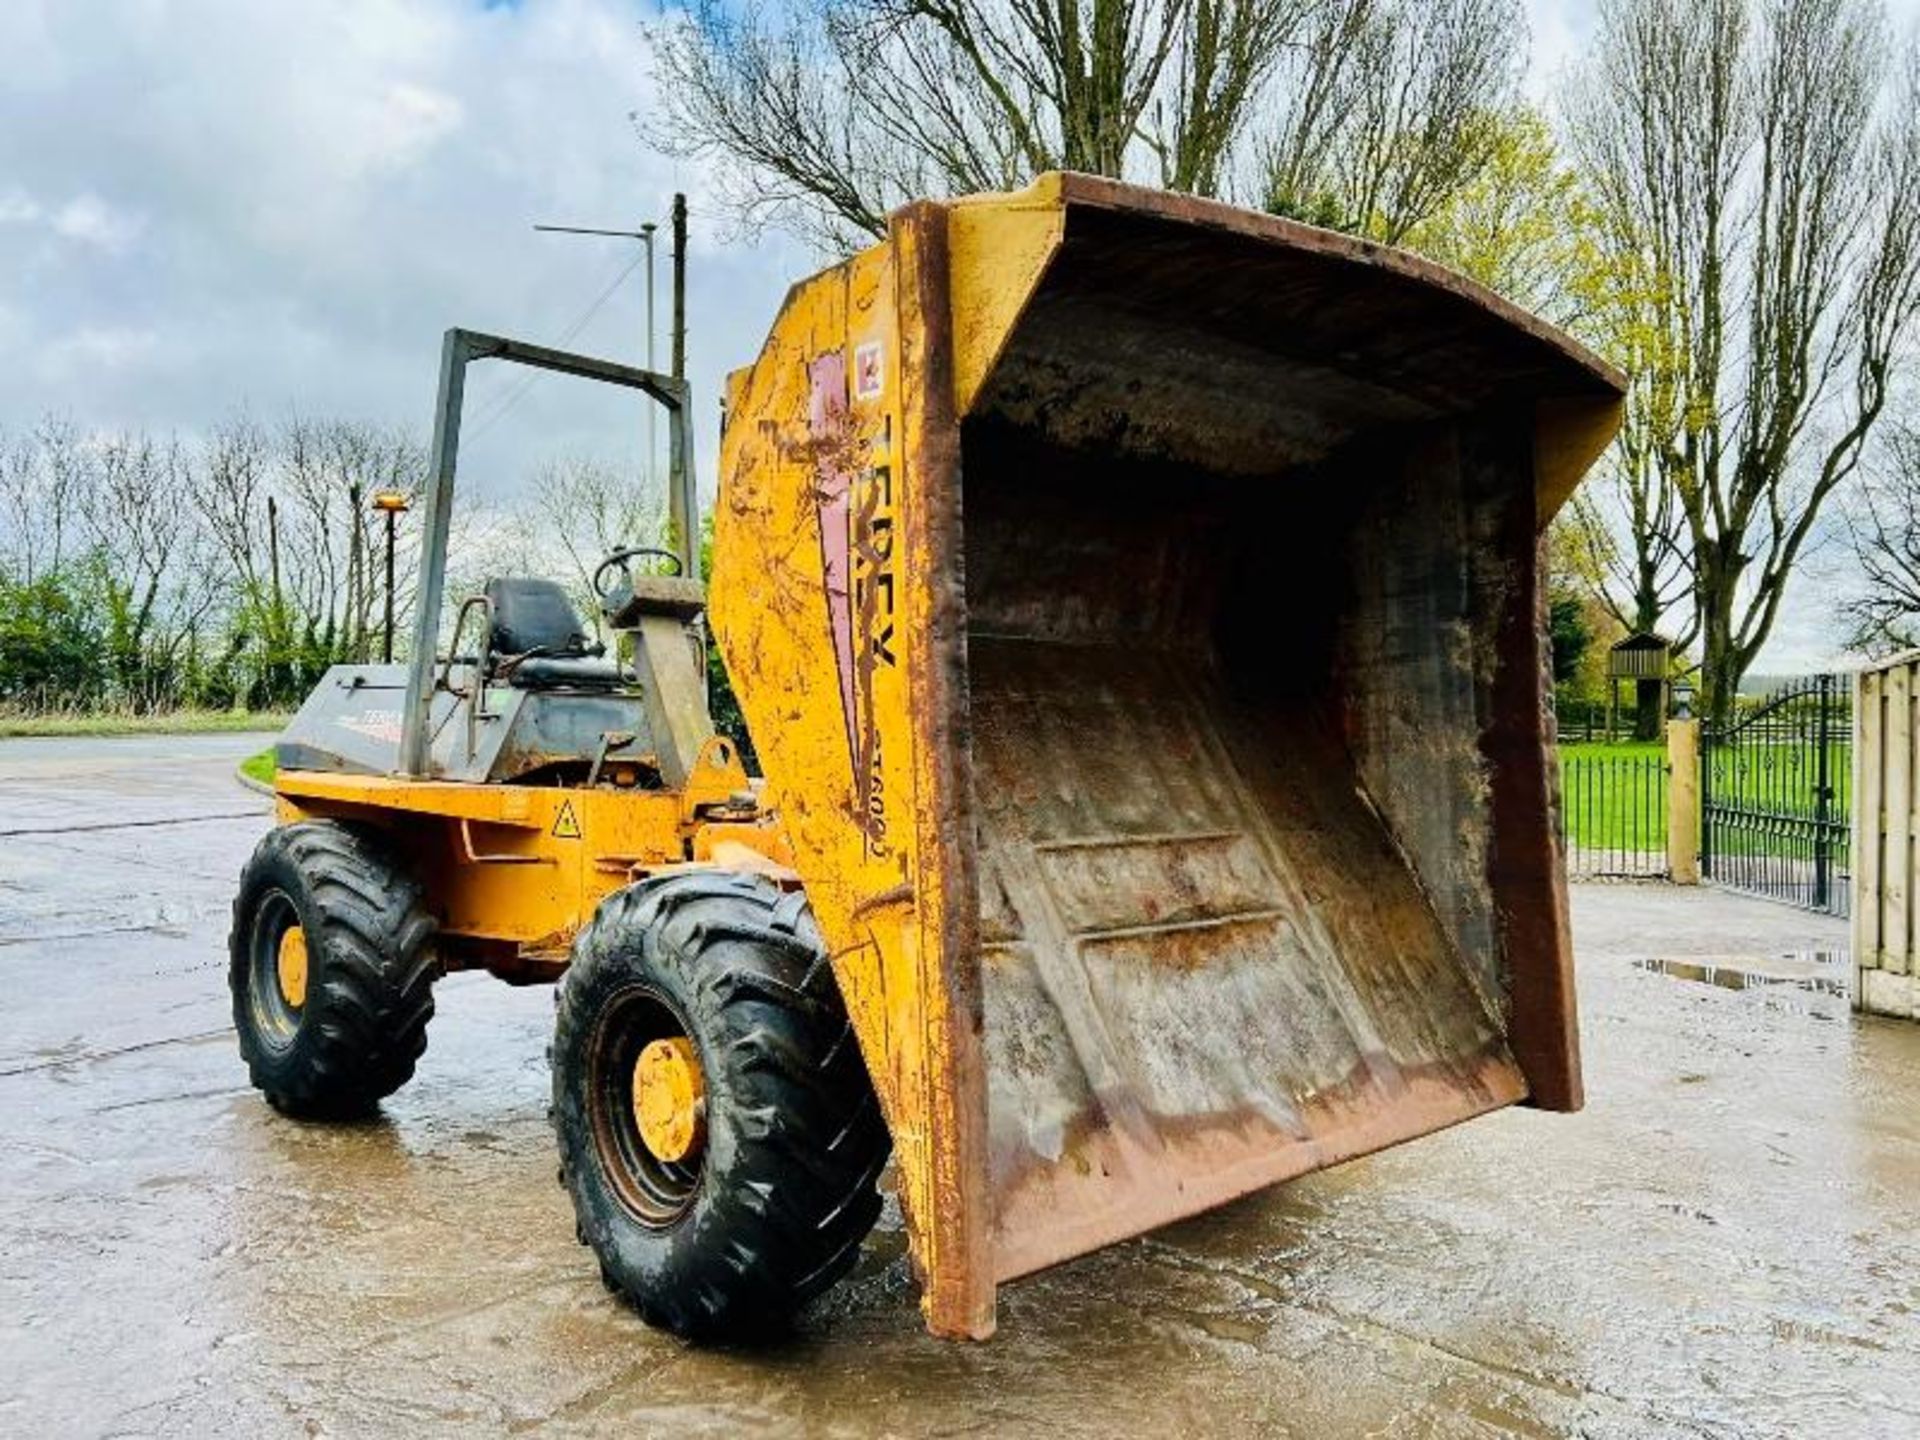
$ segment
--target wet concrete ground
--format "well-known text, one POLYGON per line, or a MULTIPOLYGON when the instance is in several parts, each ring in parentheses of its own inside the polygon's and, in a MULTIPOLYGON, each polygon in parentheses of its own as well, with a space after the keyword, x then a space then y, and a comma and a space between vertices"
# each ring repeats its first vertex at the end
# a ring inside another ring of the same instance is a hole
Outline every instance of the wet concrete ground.
POLYGON ((228 1029, 223 945, 233 878, 267 818, 230 772, 257 740, 229 737, 0 743, 0 1435, 814 1434, 1852 1436, 1920 1434, 1920 1026, 1851 1019, 1819 963, 1754 960, 1845 945, 1842 924, 1723 894, 1652 887, 1577 887, 1575 909, 1590 1107, 1576 1118, 1513 1111, 1320 1175, 1007 1288, 998 1339, 981 1347, 932 1342, 918 1324, 896 1214, 884 1220, 853 1280, 824 1301, 792 1342, 766 1353, 702 1353, 647 1329, 603 1293, 558 1187, 544 1111, 548 996, 465 975, 447 981, 421 1073, 373 1125, 311 1129, 276 1117, 247 1087, 228 1029))

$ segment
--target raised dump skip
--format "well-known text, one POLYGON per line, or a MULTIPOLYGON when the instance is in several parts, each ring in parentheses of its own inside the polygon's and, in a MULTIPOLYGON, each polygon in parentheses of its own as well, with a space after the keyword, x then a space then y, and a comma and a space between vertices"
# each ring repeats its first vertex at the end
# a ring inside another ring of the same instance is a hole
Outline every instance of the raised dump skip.
POLYGON ((752 562, 715 575, 715 620, 895 1137, 902 1192, 936 1330, 980 1335, 991 1328, 993 1284, 1276 1181, 1521 1100, 1570 1109, 1580 1098, 1561 878, 1553 850, 1535 539, 1614 423, 1618 378, 1564 341, 1426 265, 1283 222, 1077 177, 1050 177, 1028 193, 903 211, 889 242, 796 289, 759 363, 732 385, 716 553, 752 562))
POLYGON ((1489 925, 1486 782, 1477 748, 1475 650, 1490 652, 1498 595, 1477 594, 1463 536, 1418 532, 1452 554, 1421 571, 1417 594, 1388 593, 1361 519, 1418 521, 1404 490, 1380 477, 1350 477, 1346 489, 1389 487, 1393 501, 1340 514, 1321 475, 1238 476, 1064 451, 971 422, 966 433, 969 661, 997 1270, 1005 1277, 1298 1172, 1518 1099, 1526 1087, 1505 1042, 1503 967, 1489 925), (1398 713, 1424 730, 1417 764, 1380 765, 1375 799, 1347 751, 1348 715, 1392 726, 1398 713), (1424 877, 1400 849, 1387 814, 1436 820, 1431 839, 1460 846, 1468 863, 1424 877), (1422 879, 1450 902, 1444 919, 1428 901, 1422 879))

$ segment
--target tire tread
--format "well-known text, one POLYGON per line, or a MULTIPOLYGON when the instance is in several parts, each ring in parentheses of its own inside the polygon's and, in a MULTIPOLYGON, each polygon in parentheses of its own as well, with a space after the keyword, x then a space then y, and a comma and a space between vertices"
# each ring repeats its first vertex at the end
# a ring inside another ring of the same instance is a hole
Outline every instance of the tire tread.
POLYGON ((649 1322, 691 1338, 724 1338, 760 1332, 817 1296, 852 1267, 881 1207, 877 1186, 891 1143, 805 896, 781 890, 760 876, 714 870, 644 882, 609 896, 579 936, 560 998, 555 1036, 553 1118, 562 1155, 561 1175, 586 1236, 618 1292, 649 1322), (661 1244, 671 1284, 651 1279, 624 1261, 620 1243, 594 1244, 626 1215, 599 1175, 584 1104, 585 1077, 567 1073, 593 1029, 593 1000, 632 974, 694 997, 696 1039, 709 1059, 708 1093, 724 1084, 737 1146, 724 1176, 709 1170, 705 1217, 662 1232, 622 1231, 626 1243, 661 1244))
POLYGON ((433 985, 439 974, 435 919, 424 908, 422 888, 372 829, 329 820, 299 822, 270 831, 247 864, 235 904, 230 953, 234 1016, 251 1079, 275 1108, 297 1117, 336 1118, 366 1113, 410 1080, 427 1043, 427 1027, 434 1014, 433 985), (309 949, 318 959, 310 975, 309 1007, 292 1052, 273 1052, 253 1035, 249 1003, 251 910, 269 887, 291 894, 295 887, 305 890, 309 949))

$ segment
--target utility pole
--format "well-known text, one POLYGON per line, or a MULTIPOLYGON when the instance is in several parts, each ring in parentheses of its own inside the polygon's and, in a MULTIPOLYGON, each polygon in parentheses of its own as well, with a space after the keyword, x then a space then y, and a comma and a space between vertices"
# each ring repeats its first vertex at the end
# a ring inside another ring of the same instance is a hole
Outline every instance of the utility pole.
POLYGON ((343 625, 342 654, 357 664, 367 661, 366 644, 365 590, 369 582, 366 575, 365 538, 359 514, 364 488, 359 480, 349 482, 349 512, 353 521, 348 537, 347 605, 343 625))
POLYGON ((671 217, 672 231, 673 301, 672 376, 676 379, 685 379, 685 352, 686 330, 685 290, 687 231, 687 205, 684 193, 676 193, 673 198, 671 217))

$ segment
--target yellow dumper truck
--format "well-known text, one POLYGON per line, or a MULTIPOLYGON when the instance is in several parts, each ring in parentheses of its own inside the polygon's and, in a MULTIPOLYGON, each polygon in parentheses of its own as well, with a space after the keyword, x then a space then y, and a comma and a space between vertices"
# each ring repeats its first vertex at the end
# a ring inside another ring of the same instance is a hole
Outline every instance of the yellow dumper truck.
POLYGON ((1051 174, 1023 192, 906 206, 883 242, 793 288, 757 360, 728 380, 709 594, 695 570, 697 518, 687 387, 662 375, 459 330, 446 337, 413 659, 330 672, 279 743, 278 824, 243 874, 231 945, 235 1022, 256 1085, 289 1113, 320 1117, 363 1110, 406 1081, 424 1047, 435 977, 462 967, 561 984, 551 1069, 562 1175, 604 1278, 652 1321, 692 1336, 738 1335, 779 1320, 846 1272, 875 1216, 889 1154, 929 1327, 945 1336, 987 1337, 1001 1283, 1262 1187, 1517 1102, 1571 1111, 1581 1096, 1543 636, 1541 534, 1618 424, 1622 378, 1564 336, 1440 267, 1369 243, 1194 198, 1051 174), (630 659, 603 654, 557 585, 504 577, 465 602, 448 645, 439 636, 464 372, 485 359, 533 365, 639 390, 671 415, 675 551, 616 551, 595 578, 602 618, 630 659), (708 716, 701 647, 712 626, 766 778, 756 782, 708 716))

